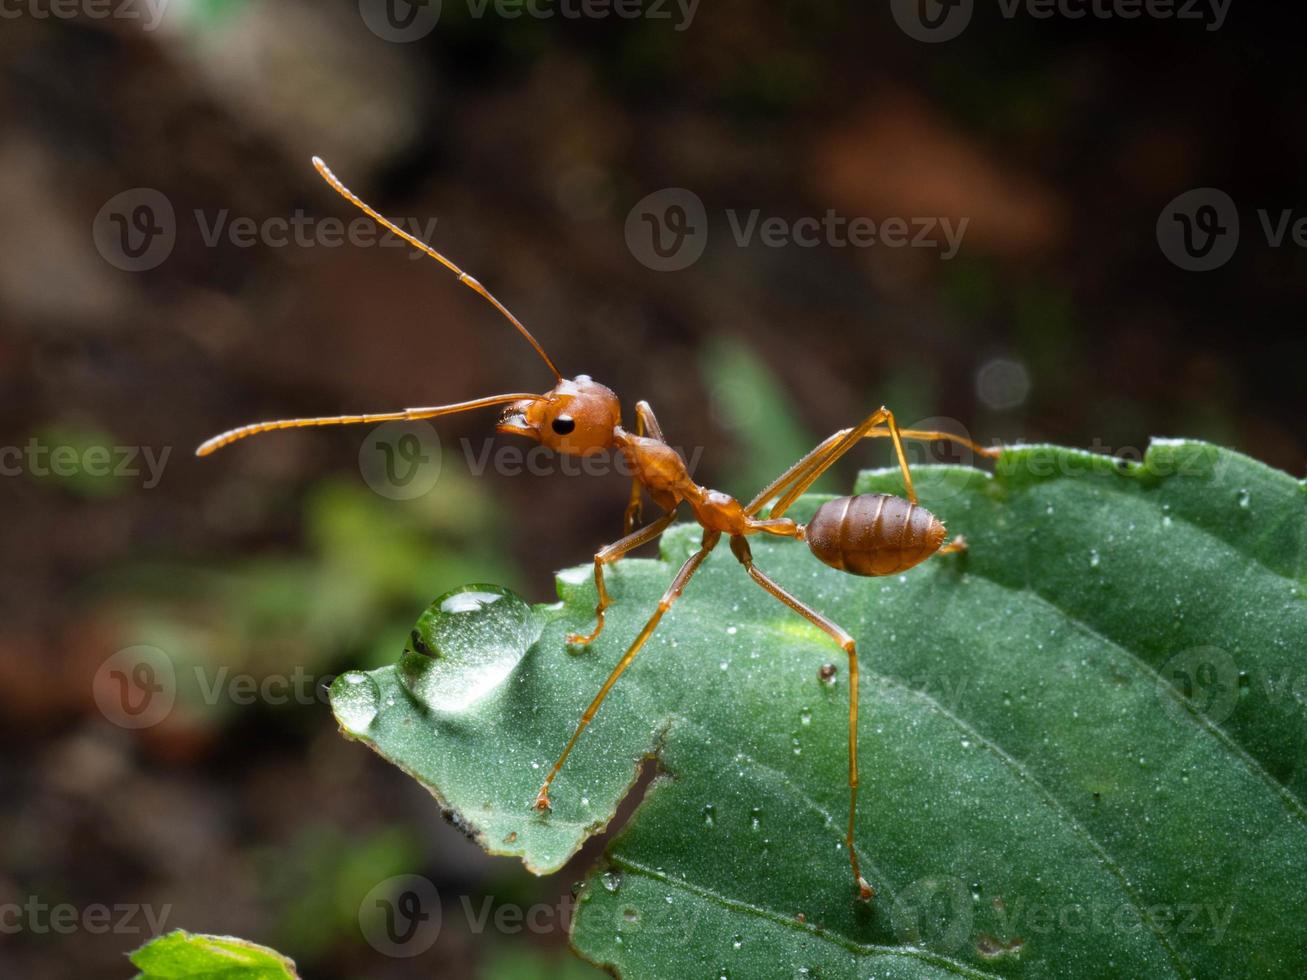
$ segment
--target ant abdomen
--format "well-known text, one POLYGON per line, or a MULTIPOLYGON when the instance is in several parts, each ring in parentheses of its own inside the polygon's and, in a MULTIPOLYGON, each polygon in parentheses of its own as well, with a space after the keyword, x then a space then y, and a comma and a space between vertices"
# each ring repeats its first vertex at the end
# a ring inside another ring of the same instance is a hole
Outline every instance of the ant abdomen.
POLYGON ((834 568, 861 576, 883 576, 901 572, 918 564, 936 552, 943 544, 946 532, 944 525, 926 509, 903 498, 884 494, 863 494, 837 498, 822 505, 806 528, 805 537, 813 554, 824 563, 834 568))

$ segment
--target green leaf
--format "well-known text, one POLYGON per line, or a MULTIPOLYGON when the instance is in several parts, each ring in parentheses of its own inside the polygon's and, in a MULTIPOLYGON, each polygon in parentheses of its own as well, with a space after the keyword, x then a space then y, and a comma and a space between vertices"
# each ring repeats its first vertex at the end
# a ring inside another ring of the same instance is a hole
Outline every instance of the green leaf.
MULTIPOLYGON (((664 538, 662 560, 626 559, 608 576, 615 603, 602 639, 580 654, 566 651, 563 635, 590 623, 594 595, 588 565, 559 575, 560 604, 533 609, 486 588, 457 594, 424 615, 400 664, 337 680, 332 701, 342 729, 416 777, 488 852, 518 856, 536 873, 555 871, 613 816, 647 755, 656 753, 661 773, 582 891, 572 933, 578 951, 624 976, 834 977, 1303 976, 1307 963, 1298 907, 1307 872, 1307 584, 1307 489, 1293 478, 1206 443, 1155 442, 1141 465, 1048 446, 1005 451, 993 475, 953 466, 915 470, 922 502, 971 543, 967 554, 935 557, 902 576, 867 580, 825 568, 795 541, 753 539, 757 565, 855 635, 861 664, 859 852, 877 898, 857 904, 841 839, 847 807, 847 673, 841 650, 750 582, 726 547, 719 547, 610 696, 555 784, 551 814, 529 809, 536 791, 579 716, 698 539, 698 528, 677 526, 664 538), (818 679, 822 663, 839 665, 833 685, 818 679)), ((895 472, 864 473, 857 491, 898 492, 895 472)), ((805 519, 820 501, 807 497, 792 513, 805 519)))
POLYGON ((298 976, 292 961, 271 949, 238 938, 188 933, 183 930, 176 930, 149 942, 130 955, 130 961, 141 971, 135 980, 269 980, 297 980, 298 976))

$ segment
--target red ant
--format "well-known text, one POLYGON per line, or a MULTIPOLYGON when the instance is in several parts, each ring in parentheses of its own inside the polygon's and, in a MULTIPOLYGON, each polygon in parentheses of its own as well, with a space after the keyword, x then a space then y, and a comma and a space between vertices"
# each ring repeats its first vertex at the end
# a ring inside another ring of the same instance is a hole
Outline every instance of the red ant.
POLYGON ((582 715, 575 730, 538 792, 534 807, 548 812, 550 787, 601 704, 721 538, 728 534, 733 554, 760 587, 831 637, 847 653, 849 668, 849 818, 845 841, 859 899, 869 900, 875 892, 861 874, 854 841, 858 779, 858 660, 854 639, 848 632, 786 591, 754 565, 747 537, 762 534, 805 541, 816 558, 836 569, 863 576, 885 576, 908 570, 932 555, 965 551, 966 543, 960 535, 945 545, 945 526, 918 503, 902 439, 951 440, 989 458, 999 452, 945 431, 900 430, 892 412, 882 406, 855 426, 834 433, 769 484, 746 505, 726 493, 695 484, 681 455, 667 444, 651 406, 643 400, 636 405, 634 433, 622 427, 619 400, 613 391, 585 375, 566 380, 524 325, 480 283, 440 253, 389 221, 346 188, 320 158, 313 158, 315 169, 337 193, 401 239, 438 261, 492 305, 520 332, 556 377, 555 387, 543 394, 503 394, 453 404, 372 414, 269 421, 247 425, 217 435, 196 449, 201 457, 244 437, 276 429, 431 418, 491 406, 506 405, 496 431, 525 436, 561 453, 583 456, 617 449, 632 469, 633 482, 624 517, 624 537, 595 553, 596 625, 588 635, 570 634, 568 643, 585 646, 600 636, 611 601, 606 589, 603 568, 663 534, 685 504, 703 530, 701 546, 683 563, 650 617, 582 715), (824 472, 864 438, 890 437, 902 473, 905 496, 866 494, 838 498, 822 504, 807 525, 783 515, 824 472), (642 491, 665 513, 637 530, 642 515, 642 491), (766 518, 756 516, 774 499, 766 518))

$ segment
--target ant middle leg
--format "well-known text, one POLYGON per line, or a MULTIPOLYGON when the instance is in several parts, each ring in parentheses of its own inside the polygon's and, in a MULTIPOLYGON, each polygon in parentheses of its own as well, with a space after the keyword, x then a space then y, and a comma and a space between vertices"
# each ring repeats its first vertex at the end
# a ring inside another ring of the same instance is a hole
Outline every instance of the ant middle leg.
POLYGON ((859 780, 858 771, 858 713, 859 691, 858 659, 855 640, 848 632, 789 593, 755 566, 747 539, 738 535, 731 538, 731 549, 752 579, 768 593, 831 637, 847 653, 849 666, 849 717, 848 750, 849 765, 848 782, 850 793, 848 821, 845 840, 858 899, 865 902, 875 896, 875 891, 862 875, 855 845, 856 812, 859 780))
POLYGON ((689 581, 720 540, 720 531, 704 531, 701 548, 686 559, 660 600, 656 609, 613 670, 583 714, 566 746, 546 778, 537 795, 534 807, 545 812, 550 809, 549 793, 551 786, 580 737, 619 678, 630 665, 653 633, 664 615, 681 595, 689 581))
POLYGON ((675 519, 677 512, 673 509, 643 528, 603 548, 594 555, 594 577, 597 595, 597 604, 595 610, 596 626, 590 634, 571 634, 566 638, 569 644, 585 646, 597 639, 605 626, 605 611, 612 604, 606 588, 603 567, 617 561, 633 550, 658 538, 675 519))

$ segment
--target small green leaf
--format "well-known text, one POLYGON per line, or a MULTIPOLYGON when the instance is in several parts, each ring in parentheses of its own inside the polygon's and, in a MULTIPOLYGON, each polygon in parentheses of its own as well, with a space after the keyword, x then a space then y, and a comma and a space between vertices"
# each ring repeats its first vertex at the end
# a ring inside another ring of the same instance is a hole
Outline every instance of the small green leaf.
MULTIPOLYGON (((1157 441, 1140 465, 1048 446, 1006 450, 992 474, 952 466, 915 469, 921 501, 971 544, 966 554, 939 556, 901 576, 867 580, 825 568, 796 542, 754 538, 757 565, 856 636, 861 666, 859 853, 877 898, 856 903, 842 841, 847 805, 847 666, 839 648, 751 583, 725 546, 714 553, 610 696, 554 785, 552 813, 531 810, 534 795, 581 713, 652 610, 677 565, 698 544, 699 528, 679 525, 663 538, 661 561, 626 559, 608 575, 615 603, 602 638, 580 654, 567 651, 564 635, 591 624, 594 594, 589 565, 559 574, 560 603, 524 613, 506 598, 465 614, 466 633, 438 610, 426 614, 399 665, 341 677, 331 691, 340 726, 421 781, 466 832, 492 853, 515 855, 538 874, 556 870, 612 818, 649 754, 662 772, 581 892, 572 932, 577 950, 625 977, 1302 976, 1307 970, 1298 899, 1307 875, 1307 489, 1291 477, 1209 444, 1157 441), (832 684, 818 676, 826 663, 837 666, 832 684)), ((900 492, 897 473, 864 473, 858 492, 900 492)), ((820 500, 806 497, 791 513, 806 520, 820 500)))
POLYGON ((294 962, 273 950, 238 938, 189 933, 183 930, 176 930, 149 942, 130 955, 130 961, 141 971, 135 980, 298 980, 294 962))

